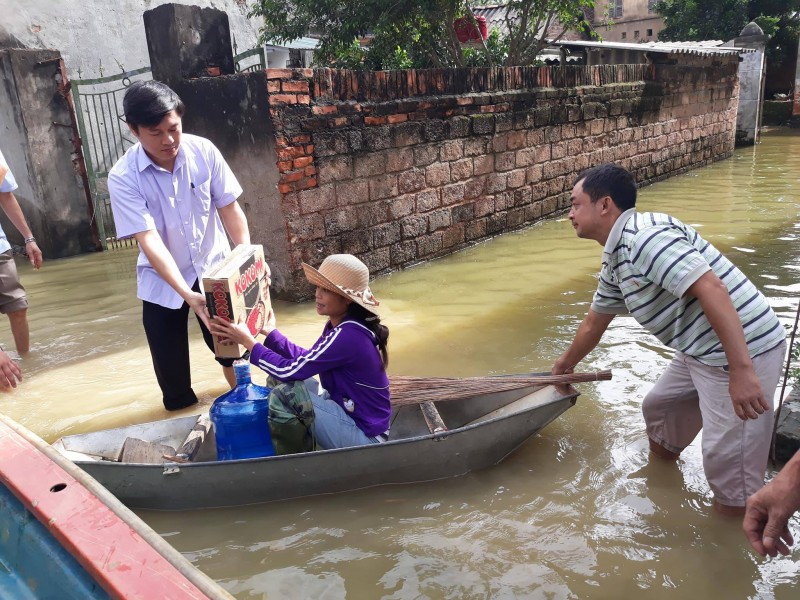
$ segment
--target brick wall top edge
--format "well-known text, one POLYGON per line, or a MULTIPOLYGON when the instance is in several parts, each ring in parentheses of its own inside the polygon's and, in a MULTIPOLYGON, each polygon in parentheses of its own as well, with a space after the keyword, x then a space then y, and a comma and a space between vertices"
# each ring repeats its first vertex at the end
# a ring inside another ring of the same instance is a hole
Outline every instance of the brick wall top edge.
MULTIPOLYGON (((667 70, 673 66, 638 64, 630 65, 512 67, 408 70, 392 71, 355 71, 321 68, 313 70, 314 97, 316 101, 355 101, 360 102, 369 101, 376 102, 433 96, 461 95, 504 92, 548 88, 572 88, 637 83, 663 79, 667 70)), ((691 68, 712 71, 712 65, 691 68)))

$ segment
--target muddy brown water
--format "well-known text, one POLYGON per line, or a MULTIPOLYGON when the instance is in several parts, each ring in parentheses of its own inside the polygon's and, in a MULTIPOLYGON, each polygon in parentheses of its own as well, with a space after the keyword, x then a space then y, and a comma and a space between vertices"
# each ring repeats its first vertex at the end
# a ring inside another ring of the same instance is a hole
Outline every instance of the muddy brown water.
MULTIPOLYGON (((749 550, 738 523, 712 514, 697 440, 676 465, 649 464, 640 401, 669 360, 670 353, 629 318, 618 318, 583 367, 614 370, 612 382, 581 385, 578 404, 495 468, 447 481, 375 489, 236 509, 174 513, 140 512, 143 518, 194 563, 239 598, 750 598, 796 598, 800 576, 799 549, 789 558, 761 560, 749 550)), ((591 299, 602 248, 593 241, 579 240, 563 218, 491 240, 461 253, 376 280, 374 288, 389 326, 392 374, 465 376, 547 370, 569 342, 591 299)), ((63 435, 164 418, 140 321, 140 305, 135 298, 135 251, 124 250, 47 262, 39 273, 20 265, 31 299, 32 354, 22 362, 26 381, 14 392, 0 396, 2 410, 50 442, 63 435)), ((639 209, 668 212, 695 226, 758 283, 787 327, 793 322, 800 291, 800 136, 777 130, 754 148, 737 150, 733 158, 641 190, 639 209)), ((225 388, 220 373, 192 324, 193 378, 203 411, 225 388)), ((311 305, 276 303, 279 327, 298 342, 312 344, 323 326, 311 305)), ((12 347, 7 321, 0 317, 0 340, 12 347)))

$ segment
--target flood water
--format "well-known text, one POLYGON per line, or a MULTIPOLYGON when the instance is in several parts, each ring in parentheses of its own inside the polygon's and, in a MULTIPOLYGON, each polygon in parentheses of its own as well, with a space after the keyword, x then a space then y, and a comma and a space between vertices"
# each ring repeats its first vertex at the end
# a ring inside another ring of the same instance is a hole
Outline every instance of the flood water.
MULTIPOLYGON (((640 401, 669 360, 670 353, 628 317, 616 318, 599 347, 582 364, 583 369, 613 369, 614 381, 580 385, 578 404, 495 468, 447 481, 376 489, 243 508, 177 513, 139 512, 146 522, 238 598, 670 598, 796 598, 800 575, 800 548, 789 558, 761 560, 748 549, 739 522, 714 515, 696 441, 676 464, 649 464, 640 401)), ((377 280, 373 287, 390 330, 391 374, 465 376, 547 370, 566 347, 591 301, 602 248, 593 241, 578 240, 564 218, 501 237, 446 258, 377 280)), ((130 249, 49 262, 37 273, 22 265, 21 274, 30 294, 33 352, 22 363, 26 379, 16 391, 0 396, 0 409, 50 442, 61 435, 165 418, 140 322, 140 305, 135 298, 135 252, 130 249)), ((766 294, 785 325, 792 325, 800 292, 800 136, 785 131, 768 134, 758 147, 739 150, 730 159, 641 190, 639 209, 668 212, 694 226, 744 270, 766 294)), ((193 325, 193 382, 204 410, 225 388, 220 372, 193 325)), ((312 344, 324 325, 311 305, 276 303, 279 328, 300 343, 312 344)), ((13 347, 6 319, 0 318, 0 340, 13 347)))

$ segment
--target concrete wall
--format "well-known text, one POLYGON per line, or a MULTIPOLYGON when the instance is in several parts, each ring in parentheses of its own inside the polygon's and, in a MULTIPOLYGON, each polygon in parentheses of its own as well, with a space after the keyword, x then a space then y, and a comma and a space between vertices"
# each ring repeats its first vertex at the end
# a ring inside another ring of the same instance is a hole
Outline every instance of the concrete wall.
POLYGON ((602 46, 604 47, 589 47, 585 48, 585 64, 590 66, 605 65, 632 64, 646 64, 650 61, 645 51, 637 49, 627 49, 602 46))
POLYGON ((143 15, 149 54, 159 58, 151 62, 153 80, 160 81, 174 88, 184 80, 207 75, 233 74, 235 70, 228 14, 220 10, 168 3, 147 11, 143 15))
POLYGON ((737 145, 752 145, 759 141, 764 97, 764 92, 766 73, 766 47, 769 39, 756 23, 750 23, 742 31, 738 37, 726 43, 726 46, 751 49, 753 52, 742 54, 742 60, 739 67, 740 95, 737 116, 737 124, 736 139, 737 145))
MULTIPOLYGON (((66 0, 27 0, 16 2, 12 0, 11 7, 4 11, 0 23, 0 47, 54 48, 61 51, 71 78, 92 78, 120 73, 119 62, 128 71, 148 65, 149 59, 142 17, 143 12, 165 3, 161 0, 84 0, 77 2, 66 0)), ((230 20, 231 34, 235 40, 238 53, 257 46, 258 30, 262 24, 261 19, 247 19, 248 3, 241 0, 174 0, 178 4, 214 7, 227 13, 230 20)))
MULTIPOLYGON (((73 162, 73 132, 68 104, 61 88, 60 54, 52 50, 0 50, 0 145, 20 187, 14 192, 46 259, 68 256, 95 249, 95 242, 88 214, 88 205, 81 177, 73 162)), ((2 213, 0 221, 12 244, 22 245, 22 237, 2 213)))
POLYGON ((188 107, 184 119, 184 131, 210 138, 220 150, 245 191, 239 200, 250 225, 252 242, 265 245, 266 257, 272 269, 272 290, 286 290, 293 275, 290 271, 289 241, 285 219, 277 191, 279 176, 276 164, 276 136, 272 120, 268 118, 267 76, 265 71, 237 75, 188 80, 175 87, 188 107))
POLYGON ((740 69, 740 96, 737 123, 737 145, 751 145, 757 142, 760 136, 762 105, 762 94, 765 71, 765 47, 761 47, 755 53, 743 54, 740 69))
POLYGON ((235 75, 230 37, 226 33, 228 18, 223 11, 173 4, 162 5, 145 12, 144 19, 154 78, 169 84, 181 97, 188 108, 183 120, 183 130, 211 139, 225 157, 244 189, 244 194, 239 200, 251 226, 251 240, 263 244, 272 270, 273 289, 279 290, 288 285, 290 258, 281 205, 274 199, 279 177, 276 165, 276 135, 268 110, 268 87, 265 71, 235 75))

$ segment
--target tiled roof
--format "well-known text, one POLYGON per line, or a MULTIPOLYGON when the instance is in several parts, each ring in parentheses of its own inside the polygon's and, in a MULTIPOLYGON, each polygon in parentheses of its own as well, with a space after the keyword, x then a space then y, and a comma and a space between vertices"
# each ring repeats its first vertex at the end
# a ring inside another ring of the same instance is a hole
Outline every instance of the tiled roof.
MULTIPOLYGON (((505 21, 506 5, 491 5, 476 7, 473 8, 473 14, 476 16, 483 16, 487 21, 487 25, 491 26, 502 27, 505 25, 505 21)), ((512 20, 516 16, 515 11, 512 10, 511 14, 512 20)))
MULTIPOLYGON (((473 14, 476 16, 483 16, 486 20, 489 33, 493 29, 497 29, 503 33, 508 33, 505 19, 506 13, 506 5, 488 5, 473 8, 473 14)), ((512 21, 516 21, 516 11, 512 10, 509 15, 512 21)))

